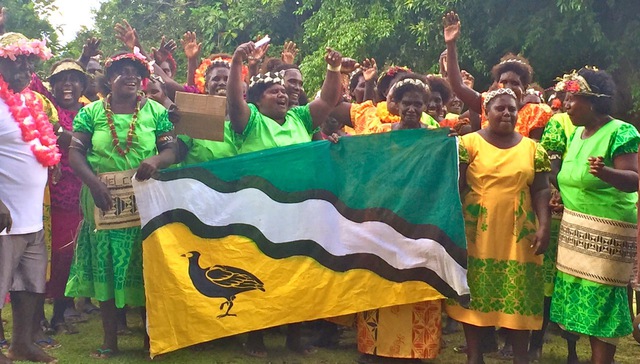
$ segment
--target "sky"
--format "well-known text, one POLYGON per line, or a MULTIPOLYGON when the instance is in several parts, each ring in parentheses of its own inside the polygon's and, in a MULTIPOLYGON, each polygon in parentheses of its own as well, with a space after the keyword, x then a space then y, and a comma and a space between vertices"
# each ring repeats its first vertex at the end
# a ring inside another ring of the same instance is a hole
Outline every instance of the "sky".
POLYGON ((56 0, 55 3, 59 9, 57 13, 52 14, 49 20, 54 27, 60 26, 62 29, 62 34, 59 34, 60 43, 65 44, 75 38, 76 32, 80 30, 81 26, 91 27, 93 24, 93 16, 91 12, 92 9, 97 9, 103 0, 56 0))

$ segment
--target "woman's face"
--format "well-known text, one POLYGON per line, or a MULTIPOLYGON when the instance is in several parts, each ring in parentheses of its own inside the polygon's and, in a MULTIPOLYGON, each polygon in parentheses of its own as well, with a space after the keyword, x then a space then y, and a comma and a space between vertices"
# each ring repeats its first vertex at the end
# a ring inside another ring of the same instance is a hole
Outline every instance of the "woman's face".
POLYGON ((416 91, 410 91, 404 93, 401 100, 397 103, 401 121, 405 127, 413 127, 420 128, 420 121, 422 114, 427 108, 425 100, 425 96, 423 93, 416 91))
POLYGON ((511 95, 500 95, 492 99, 487 106, 487 115, 489 122, 489 126, 493 132, 500 134, 508 134, 513 133, 517 119, 517 102, 511 95))
POLYGON ((130 64, 126 64, 117 69, 116 69, 113 75, 111 75, 109 80, 111 84, 112 93, 125 96, 130 95, 136 95, 140 89, 142 78, 139 73, 138 68, 130 64))
POLYGON ((527 85, 523 85, 519 75, 512 71, 508 71, 501 74, 498 82, 507 88, 511 89, 516 95, 518 100, 522 100, 522 97, 524 89, 527 85))
POLYGON ((91 96, 97 94, 98 90, 97 87, 96 78, 102 75, 103 69, 99 62, 92 59, 87 63, 87 69, 86 69, 88 76, 89 74, 87 85, 85 92, 86 94, 91 96))
POLYGON ((435 119, 438 120, 442 118, 443 114, 443 101, 440 92, 432 91, 427 107, 427 113, 435 119))
POLYGON ((146 96, 151 99, 161 104, 163 104, 166 97, 159 82, 157 81, 150 81, 147 85, 145 92, 146 96))
POLYGON ((590 119, 593 119, 593 114, 592 105, 588 98, 581 96, 567 93, 564 104, 566 111, 570 118, 573 124, 577 126, 583 126, 589 123, 590 119))
POLYGON ((464 105, 462 101, 455 95, 453 95, 447 106, 447 108, 448 112, 459 115, 462 114, 463 107, 464 105))
POLYGON ((171 67, 168 61, 163 61, 159 66, 168 77, 173 78, 173 73, 171 69, 171 67))
POLYGON ((285 87, 279 84, 273 84, 266 89, 261 96, 257 104, 259 112, 275 120, 282 120, 288 111, 289 99, 285 87))
POLYGON ((356 103, 362 103, 364 99, 365 86, 366 82, 363 75, 359 75, 358 78, 358 82, 353 92, 353 96, 355 100, 356 103))
POLYGON ((218 67, 211 69, 207 75, 206 81, 208 93, 210 95, 226 96, 226 89, 229 76, 230 72, 230 69, 225 67, 218 67))
POLYGON ((290 69, 285 71, 284 76, 284 80, 285 88, 289 98, 289 102, 290 106, 298 106, 300 94, 304 91, 302 75, 300 71, 296 69, 290 69))
POLYGON ((57 103, 64 109, 71 109, 78 106, 78 101, 84 90, 84 81, 82 75, 76 71, 65 71, 54 76, 55 81, 51 84, 53 95, 57 103))

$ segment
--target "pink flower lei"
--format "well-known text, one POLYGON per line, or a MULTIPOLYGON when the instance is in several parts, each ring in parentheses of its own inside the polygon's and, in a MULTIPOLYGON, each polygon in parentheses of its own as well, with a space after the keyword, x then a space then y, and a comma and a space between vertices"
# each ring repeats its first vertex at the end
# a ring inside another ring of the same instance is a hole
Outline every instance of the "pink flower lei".
POLYGON ((44 60, 46 60, 52 57, 52 53, 46 45, 46 40, 28 39, 24 39, 17 39, 14 43, 0 47, 0 57, 4 58, 8 58, 15 62, 17 56, 24 55, 35 55, 44 60))
POLYGON ((20 93, 16 93, 11 90, 0 74, 0 97, 7 105, 14 119, 19 125, 22 135, 23 141, 30 144, 32 152, 40 164, 46 167, 54 166, 60 161, 61 155, 57 146, 57 139, 54 133, 52 124, 49 121, 42 104, 34 92, 27 88, 20 93))

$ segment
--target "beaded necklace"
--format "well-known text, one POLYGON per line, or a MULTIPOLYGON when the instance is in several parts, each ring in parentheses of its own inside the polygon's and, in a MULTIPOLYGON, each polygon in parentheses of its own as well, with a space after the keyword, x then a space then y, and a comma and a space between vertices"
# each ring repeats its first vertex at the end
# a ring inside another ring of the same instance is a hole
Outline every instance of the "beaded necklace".
POLYGON ((139 95, 137 96, 136 107, 133 114, 126 140, 125 149, 122 149, 120 141, 116 131, 115 126, 113 119, 113 113, 111 109, 111 94, 109 94, 105 100, 105 111, 108 125, 110 129, 112 137, 112 143, 118 152, 121 156, 125 156, 130 150, 133 143, 133 138, 135 134, 135 127, 137 120, 138 113, 140 109, 141 101, 142 97, 139 95))

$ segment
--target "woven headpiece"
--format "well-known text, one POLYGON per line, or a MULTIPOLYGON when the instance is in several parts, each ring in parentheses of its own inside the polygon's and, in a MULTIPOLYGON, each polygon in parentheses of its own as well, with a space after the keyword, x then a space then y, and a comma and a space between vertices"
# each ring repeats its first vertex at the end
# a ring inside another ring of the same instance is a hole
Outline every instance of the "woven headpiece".
MULTIPOLYGON (((588 82, 574 70, 570 74, 566 74, 561 78, 556 78, 559 82, 555 85, 554 90, 558 92, 566 92, 574 94, 581 95, 597 97, 613 97, 610 95, 594 92, 588 82)), ((592 69, 596 71, 599 70, 595 67, 584 67, 592 69)))
POLYGON ((249 88, 251 88, 259 84, 277 84, 284 85, 284 75, 282 71, 278 72, 268 72, 263 74, 259 74, 252 77, 250 81, 249 88))
POLYGON ((484 107, 486 108, 489 102, 494 98, 501 95, 507 95, 511 96, 515 99, 517 100, 517 96, 516 95, 511 89, 507 88, 499 88, 497 89, 489 92, 485 94, 484 99, 484 107))
POLYGON ((80 73, 85 81, 86 83, 87 75, 85 71, 76 61, 72 60, 66 60, 59 63, 52 71, 50 77, 49 75, 48 80, 51 84, 53 78, 61 73, 71 71, 80 73))

